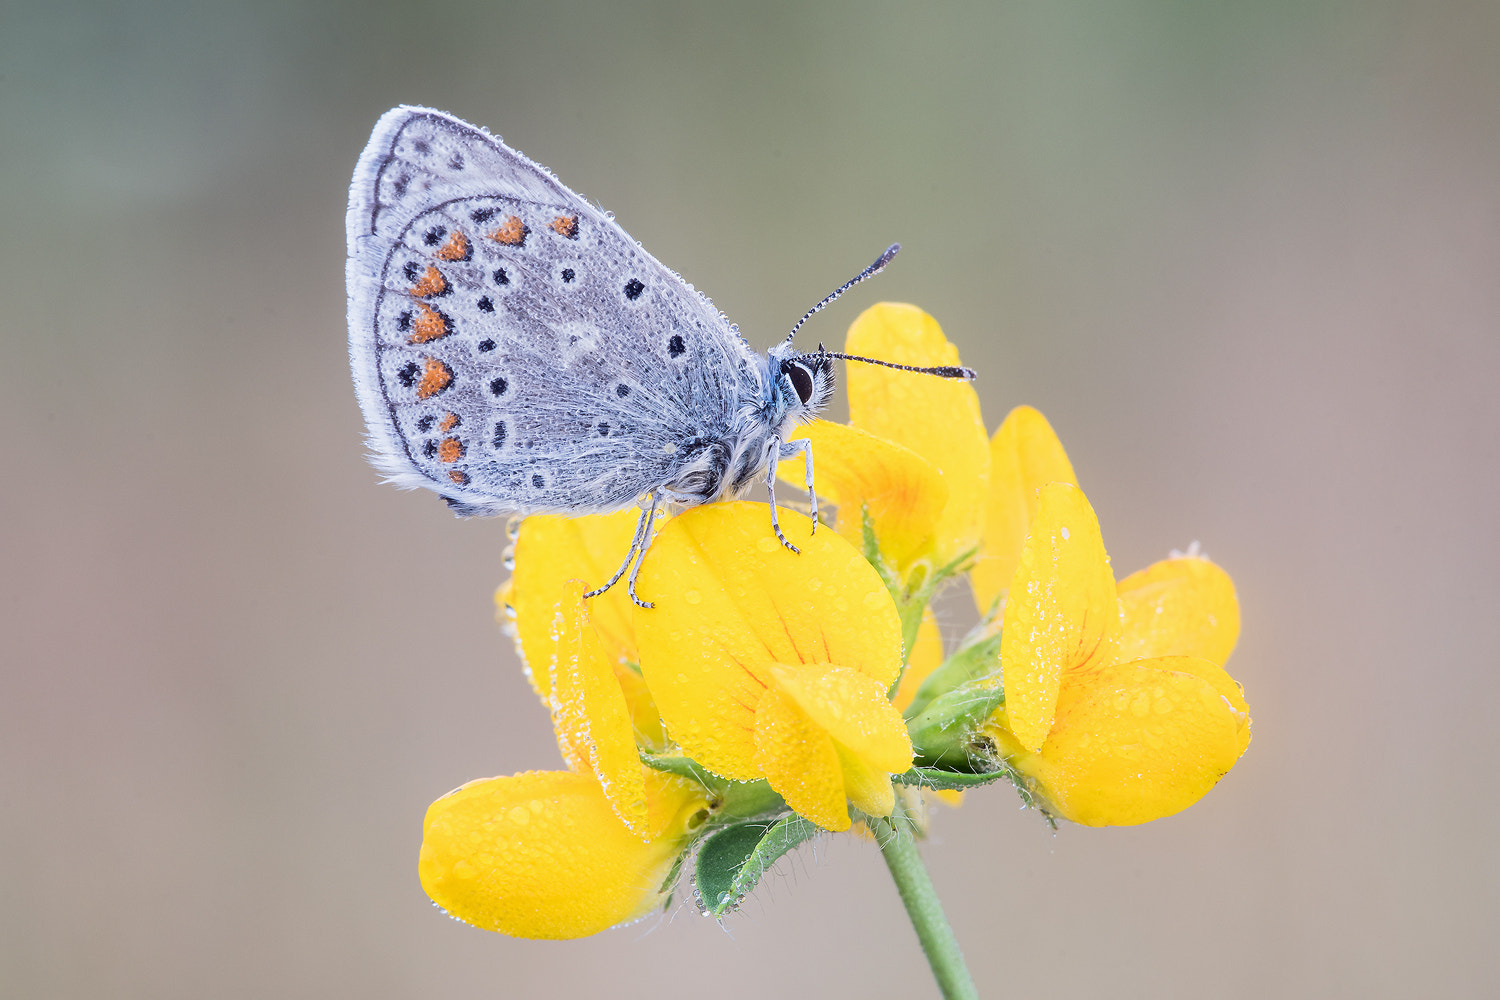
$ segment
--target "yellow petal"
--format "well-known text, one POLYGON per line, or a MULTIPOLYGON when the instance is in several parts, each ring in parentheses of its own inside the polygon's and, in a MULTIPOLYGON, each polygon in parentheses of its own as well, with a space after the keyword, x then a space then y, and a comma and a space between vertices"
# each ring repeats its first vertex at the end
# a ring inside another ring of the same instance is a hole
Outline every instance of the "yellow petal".
MULTIPOLYGON (((530 516, 522 522, 515 546, 515 568, 511 583, 511 603, 515 609, 518 637, 527 666, 536 673, 544 673, 551 650, 550 621, 566 580, 583 580, 589 590, 608 581, 627 554, 639 514, 634 508, 612 514, 571 518, 549 515, 530 516)), ((592 618, 610 660, 636 660, 631 603, 623 587, 618 586, 593 599, 592 618)))
POLYGON ((1195 656, 1223 665, 1235 646, 1241 624, 1235 588, 1227 572, 1203 558, 1187 557, 1163 560, 1128 577, 1118 585, 1122 614, 1122 633, 1118 656, 1123 660, 1164 656, 1195 656))
POLYGON ((576 580, 565 583, 555 616, 556 651, 552 659, 553 724, 563 756, 573 770, 590 770, 596 776, 617 816, 640 836, 647 831, 647 807, 644 781, 628 705, 615 671, 605 656, 599 636, 590 623, 590 610, 584 599, 585 583, 576 580))
MULTIPOLYGON (((938 520, 948 500, 948 488, 935 467, 910 449, 855 428, 820 420, 797 430, 791 437, 811 440, 817 492, 839 506, 838 531, 859 550, 863 547, 863 510, 867 510, 882 553, 891 566, 902 568, 929 549, 938 520)), ((779 477, 790 486, 805 487, 805 467, 796 461, 778 465, 779 477)))
POLYGON ((889 593, 870 564, 840 536, 826 529, 810 534, 811 522, 797 512, 781 511, 785 535, 802 549, 800 556, 783 548, 772 533, 766 505, 742 502, 695 507, 670 521, 649 550, 641 572, 640 589, 657 603, 655 609, 638 611, 635 623, 643 673, 673 738, 687 755, 722 777, 748 781, 763 776, 755 762, 755 708, 771 681, 769 669, 772 663, 839 663, 888 688, 899 672, 902 645, 899 619, 889 593))
POLYGON ((699 788, 678 778, 668 784, 653 778, 654 812, 670 816, 652 840, 643 844, 613 813, 599 785, 591 775, 568 772, 531 772, 473 782, 433 803, 427 812, 419 864, 420 879, 429 896, 450 914, 475 926, 519 937, 560 939, 582 937, 646 914, 661 901, 663 884, 681 847, 689 825, 705 804, 699 788))
POLYGON ((1096 517, 1083 492, 1069 483, 1052 483, 1042 489, 1038 513, 1032 522, 1006 602, 1001 653, 1005 706, 1011 731, 1028 751, 1040 748, 1052 726, 1062 675, 1095 660, 1112 658, 1119 627, 1119 607, 1113 578, 1096 517))
POLYGON ((1249 718, 1242 698, 1229 699, 1202 674, 1223 671, 1207 661, 1182 656, 1102 665, 1066 675, 1057 707, 1057 720, 1040 752, 1012 760, 1017 769, 1040 782, 1042 792, 1062 816, 1084 825, 1132 825, 1171 815, 1198 801, 1233 765, 1248 744, 1249 718))
POLYGON ((1203 658, 1192 656, 1175 655, 1144 660, 1131 661, 1136 665, 1155 666, 1195 676, 1209 684, 1226 703, 1236 719, 1236 743, 1240 755, 1248 748, 1251 737, 1251 722, 1242 687, 1218 664, 1203 658))
POLYGON ((774 663, 770 667, 770 673, 778 688, 791 699, 811 721, 870 767, 887 774, 904 772, 910 768, 913 757, 912 745, 902 717, 886 697, 886 688, 876 680, 847 667, 829 663, 797 664, 774 663))
POLYGON ((895 795, 890 772, 872 766, 857 754, 835 740, 834 745, 841 766, 845 796, 858 808, 871 816, 889 816, 894 809, 895 795))
POLYGON ((924 611, 912 652, 892 703, 897 710, 903 712, 909 707, 923 681, 944 662, 944 651, 942 637, 930 604, 924 611))
MULTIPOLYGON (((935 558, 943 563, 976 546, 979 537, 981 504, 988 487, 990 464, 988 441, 976 393, 968 382, 852 362, 846 365, 851 421, 856 427, 911 449, 937 468, 948 488, 948 499, 935 529, 935 558)), ((844 346, 847 353, 901 364, 919 366, 959 365, 958 350, 947 341, 935 319, 921 310, 906 304, 880 303, 865 311, 851 326, 844 346)))
MULTIPOLYGON (((639 512, 632 509, 613 514, 572 518, 547 515, 531 516, 522 522, 515 548, 515 570, 504 596, 514 609, 518 644, 530 678, 544 704, 551 706, 551 693, 546 687, 553 647, 553 617, 566 580, 582 580, 590 590, 609 580, 627 554, 639 512)), ((633 606, 623 585, 617 585, 605 594, 589 599, 591 623, 600 638, 605 655, 616 671, 637 731, 648 745, 659 747, 663 741, 661 724, 650 695, 639 675, 625 663, 638 662, 632 614, 633 606)))
POLYGON ((755 766, 773 788, 797 814, 835 833, 850 827, 843 773, 833 739, 805 715, 790 697, 774 687, 766 691, 758 703, 754 715, 755 766))
POLYGON ((977 606, 985 614, 1012 580, 1030 523, 1038 508, 1038 490, 1053 480, 1078 484, 1073 469, 1057 435, 1040 412, 1026 405, 1013 409, 990 440, 991 469, 989 489, 984 504, 982 553, 970 575, 977 606))

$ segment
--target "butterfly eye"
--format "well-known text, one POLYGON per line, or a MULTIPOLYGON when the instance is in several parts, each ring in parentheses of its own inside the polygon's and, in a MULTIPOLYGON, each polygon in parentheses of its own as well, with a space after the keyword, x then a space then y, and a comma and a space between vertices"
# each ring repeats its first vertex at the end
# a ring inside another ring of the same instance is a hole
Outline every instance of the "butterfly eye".
POLYGON ((813 395, 814 387, 812 374, 805 366, 792 362, 783 362, 781 366, 781 372, 789 378, 803 405, 808 405, 813 395))

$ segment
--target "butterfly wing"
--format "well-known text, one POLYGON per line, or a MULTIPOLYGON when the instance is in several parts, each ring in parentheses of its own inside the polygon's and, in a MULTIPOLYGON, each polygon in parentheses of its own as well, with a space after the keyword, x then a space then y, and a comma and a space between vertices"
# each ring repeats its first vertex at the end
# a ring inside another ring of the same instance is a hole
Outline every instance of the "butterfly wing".
POLYGON ((437 490, 461 513, 591 513, 618 509, 674 479, 691 457, 716 440, 733 445, 737 414, 761 396, 759 360, 712 304, 638 246, 614 221, 494 136, 439 111, 402 106, 381 117, 356 169, 349 197, 347 277, 351 364, 375 464, 396 484, 437 490))

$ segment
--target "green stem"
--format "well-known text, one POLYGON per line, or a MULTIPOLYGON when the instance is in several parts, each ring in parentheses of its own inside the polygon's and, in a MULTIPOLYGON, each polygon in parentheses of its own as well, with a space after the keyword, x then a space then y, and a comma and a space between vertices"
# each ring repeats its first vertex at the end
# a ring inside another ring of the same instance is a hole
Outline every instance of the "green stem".
POLYGON ((946 916, 918 851, 915 840, 907 826, 896 817, 871 823, 877 827, 876 838, 942 994, 946 1000, 977 1000, 978 994, 946 916))

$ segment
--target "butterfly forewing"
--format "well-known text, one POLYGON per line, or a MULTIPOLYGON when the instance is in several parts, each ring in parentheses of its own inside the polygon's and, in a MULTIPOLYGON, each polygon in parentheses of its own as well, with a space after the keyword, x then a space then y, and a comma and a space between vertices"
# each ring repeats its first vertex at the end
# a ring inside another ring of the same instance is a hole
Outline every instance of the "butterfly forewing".
POLYGON ((439 112, 404 107, 381 118, 356 172, 349 210, 351 351, 360 399, 380 467, 399 483, 434 488, 466 512, 587 512, 617 509, 673 479, 694 442, 730 439, 736 411, 761 393, 754 355, 715 308, 631 240, 613 221, 497 139, 439 112))

